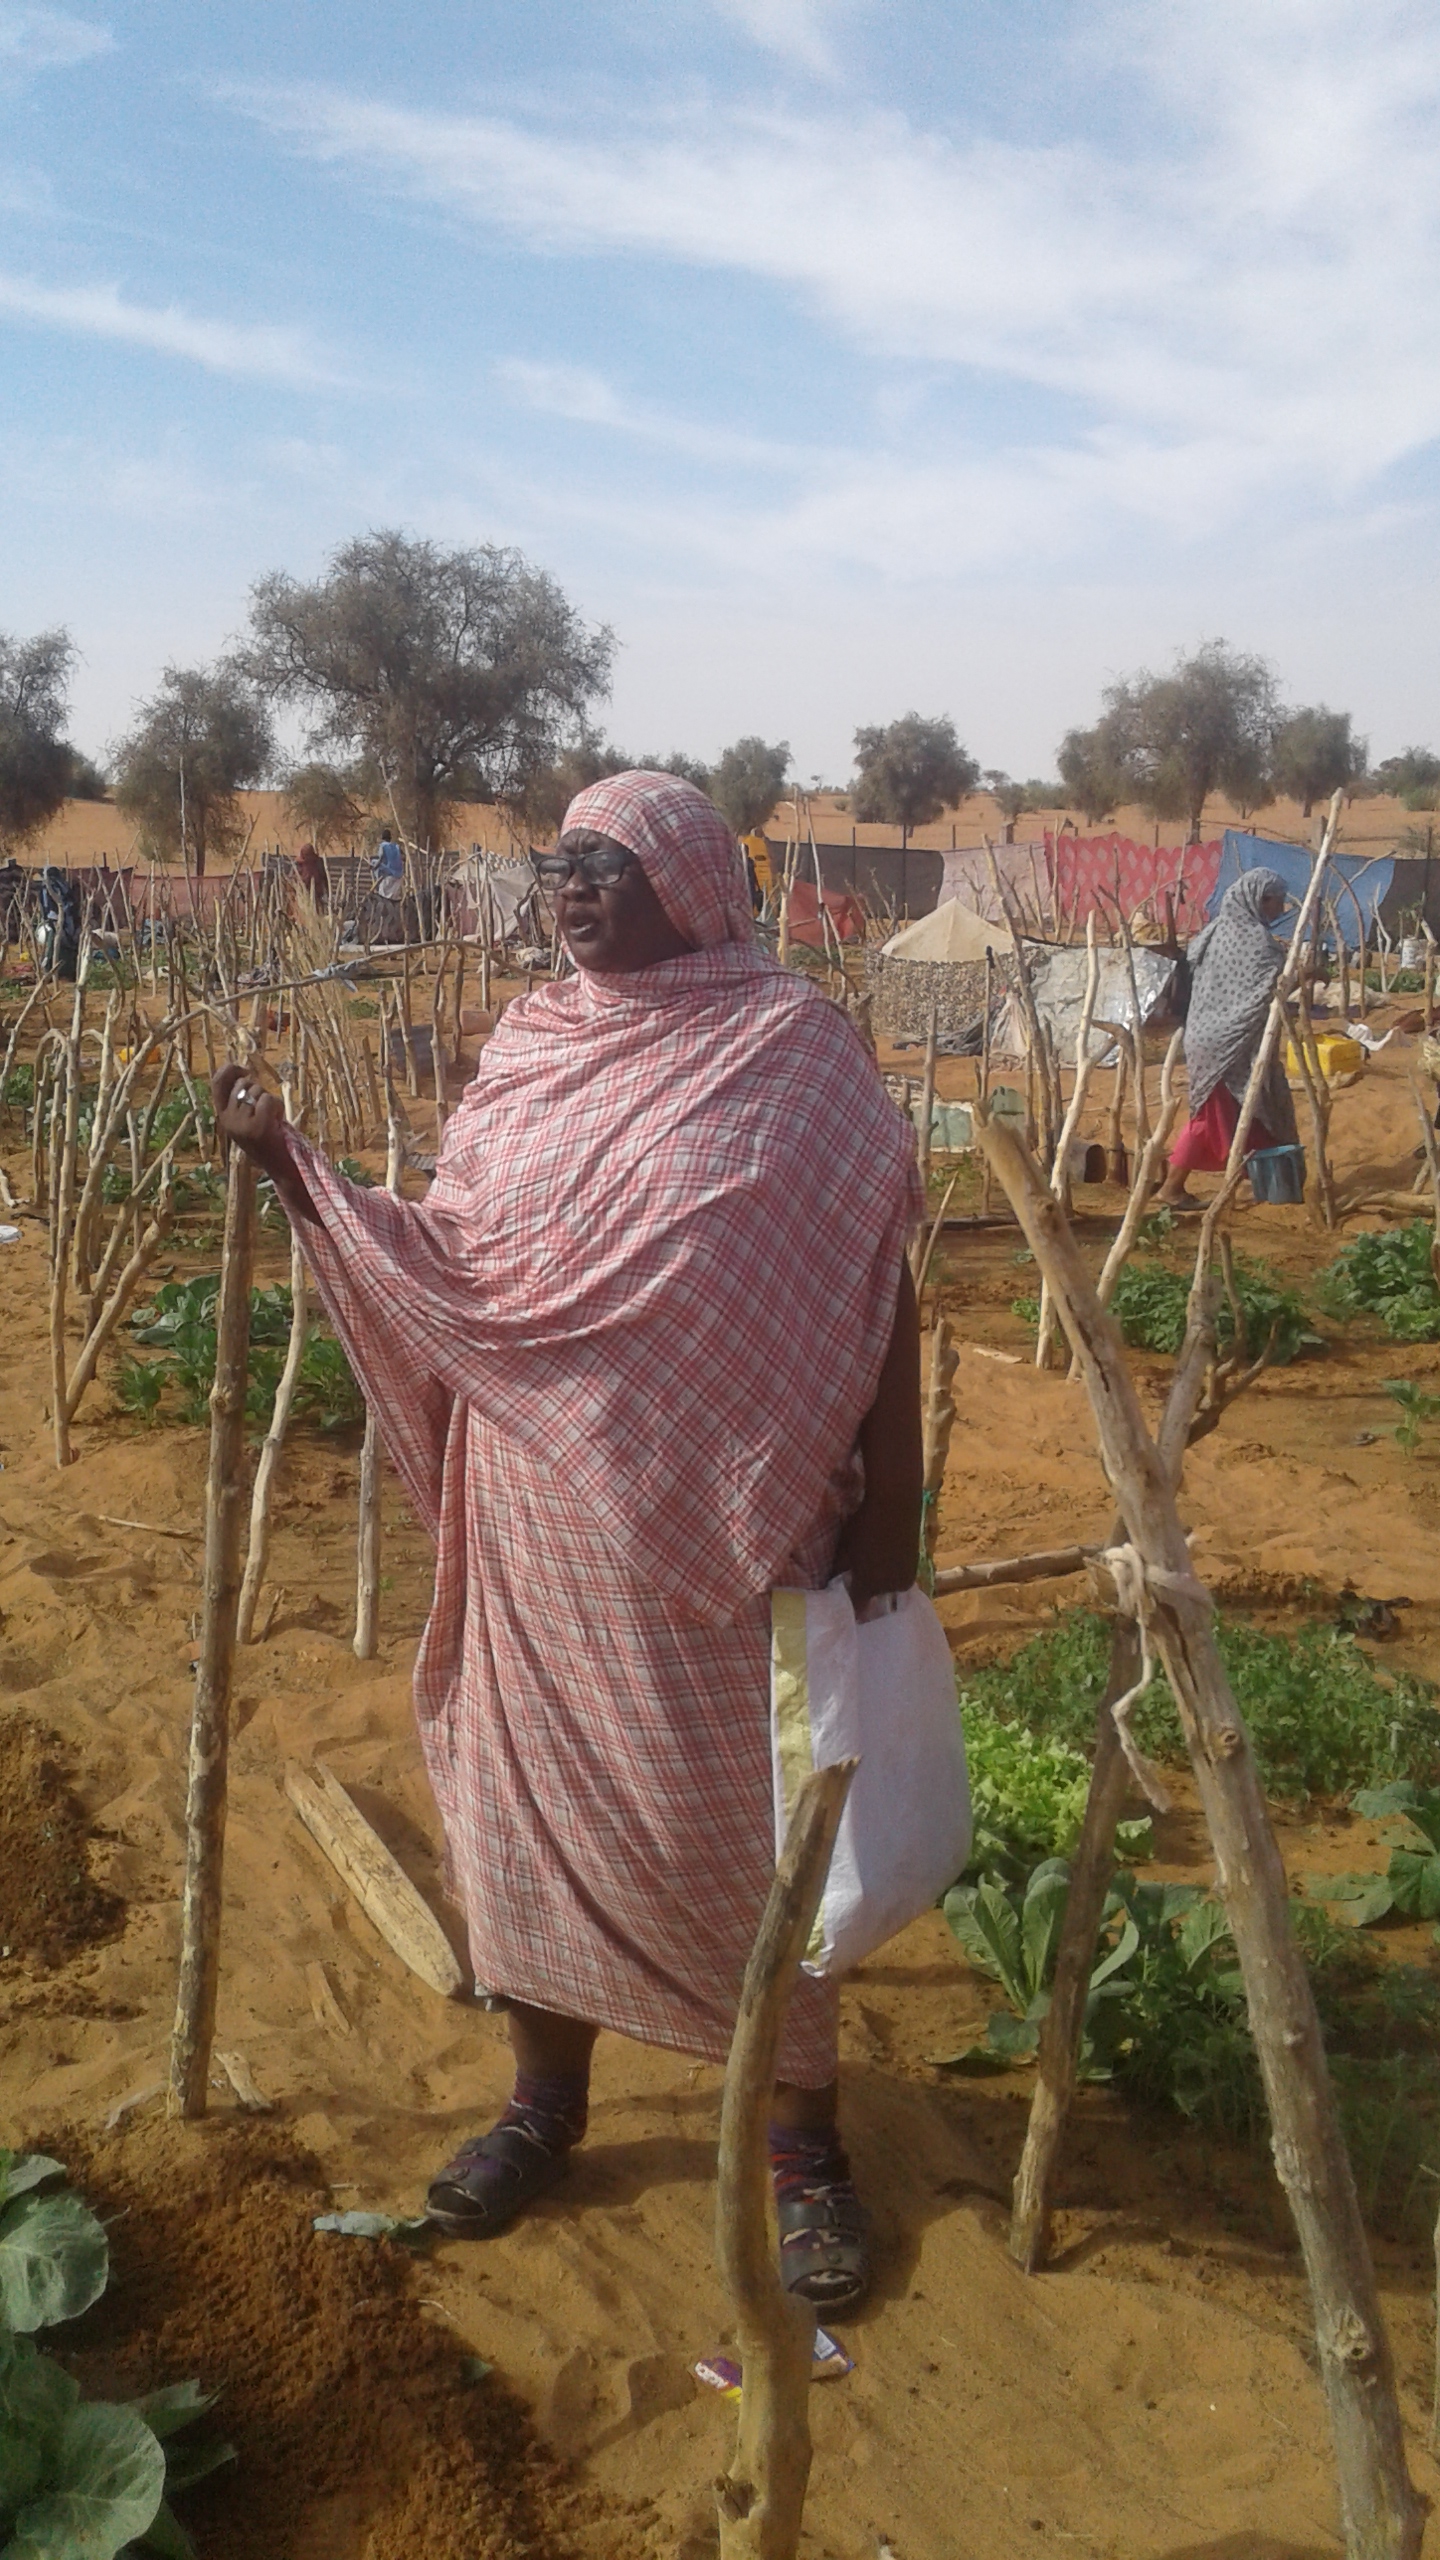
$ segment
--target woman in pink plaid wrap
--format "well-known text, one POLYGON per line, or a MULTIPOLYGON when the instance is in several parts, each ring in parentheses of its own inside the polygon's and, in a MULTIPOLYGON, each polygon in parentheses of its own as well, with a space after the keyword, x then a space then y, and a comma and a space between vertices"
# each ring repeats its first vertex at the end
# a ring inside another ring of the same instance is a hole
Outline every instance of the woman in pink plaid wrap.
MULTIPOLYGON (((706 795, 671 776, 628 772, 572 801, 555 853, 537 860, 578 975, 509 1005, 447 1130, 432 1191, 421 1205, 353 1187, 283 1122, 273 1098, 234 1067, 216 1079, 221 1125, 272 1173, 410 1498, 437 1541, 436 1594, 416 1665, 416 1711, 478 1982, 507 2005, 518 2066, 514 2098, 497 2125, 464 2146, 430 2187, 429 2212, 448 2232, 493 2232, 556 2180, 584 2129, 591 2046, 600 2027, 722 2061, 774 1857, 768 1713, 769 1592, 849 1571, 857 1609, 914 1580, 921 1488, 916 1315, 902 1248, 919 1204, 912 1137, 842 1013, 757 948, 739 850, 706 795)), ((836 2126, 836 1991, 805 1975, 796 1986, 780 2060, 771 2142, 787 2283, 831 2312, 856 2299, 866 2280, 863 2221, 836 2126)))

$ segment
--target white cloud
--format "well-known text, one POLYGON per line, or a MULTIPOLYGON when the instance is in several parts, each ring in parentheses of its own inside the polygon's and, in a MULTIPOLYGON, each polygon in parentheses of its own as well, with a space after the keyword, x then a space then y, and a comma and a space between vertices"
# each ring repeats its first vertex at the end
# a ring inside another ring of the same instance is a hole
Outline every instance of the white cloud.
MULTIPOLYGON (((1067 138, 1054 144, 921 129, 897 116, 762 115, 710 101, 645 114, 602 138, 499 115, 444 114, 314 90, 248 99, 249 109, 318 160, 387 174, 397 190, 544 253, 576 253, 729 270, 787 289, 874 365, 919 364, 953 380, 957 421, 982 390, 983 423, 950 431, 958 462, 941 471, 916 430, 895 431, 865 471, 875 524, 943 499, 984 501, 1024 553, 1027 500, 1057 537, 1118 516, 1193 543, 1263 507, 1348 505, 1440 436, 1440 170, 1432 140, 1440 92, 1440 20, 1414 0, 1170 0, 1114 0, 1093 19, 1067 138), (1087 139, 1086 76, 1114 75, 1118 51, 1151 107, 1116 150, 1087 139), (1024 429, 1006 425, 1018 393, 1024 429), (907 434, 924 465, 905 462, 907 434)), ((843 473, 817 490, 800 521, 855 531, 843 473)), ((742 13, 778 28, 787 13, 744 0, 742 13)), ((595 427, 621 423, 600 402, 595 427)))
POLYGON ((173 306, 162 308, 129 302, 111 285, 51 287, 0 270, 0 314, 78 335, 138 347, 191 362, 219 374, 304 385, 335 382, 339 377, 325 365, 300 332, 287 326, 209 320, 173 306))
POLYGON ((108 29, 76 18, 66 12, 40 7, 0 5, 0 76, 7 72, 35 73, 55 69, 67 69, 114 50, 115 39, 108 29))
POLYGON ((820 450, 675 417, 623 397, 605 377, 589 368, 511 358, 496 365, 496 376, 513 397, 536 412, 610 430, 616 435, 705 463, 791 472, 813 469, 822 458, 820 450))
POLYGON ((837 66, 827 22, 835 17, 844 0, 711 0, 718 14, 739 26, 752 41, 799 68, 823 78, 834 78, 837 66))

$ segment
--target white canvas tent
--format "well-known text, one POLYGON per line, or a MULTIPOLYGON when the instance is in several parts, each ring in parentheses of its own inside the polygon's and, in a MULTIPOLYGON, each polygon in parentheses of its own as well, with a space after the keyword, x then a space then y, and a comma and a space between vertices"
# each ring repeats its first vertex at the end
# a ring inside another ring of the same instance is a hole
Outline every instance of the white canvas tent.
POLYGON ((1007 926, 991 923, 954 897, 892 936, 882 947, 883 957, 944 963, 983 961, 987 947, 997 953, 1013 950, 1013 938, 1007 926))
POLYGON ((506 940, 516 931, 536 895, 536 880, 528 862, 510 862, 477 849, 459 865, 453 876, 478 915, 483 915, 488 905, 490 932, 495 939, 506 940))
MULTIPOLYGON (((1062 1061, 1074 1062, 1082 1014, 1087 974, 1087 954, 1085 948, 1027 945, 1036 1010, 1062 1061)), ((1125 951, 1103 948, 1099 953, 1099 982, 1089 1049, 1097 1063, 1112 1055, 1115 1043, 1105 1024, 1132 1026, 1134 1010, 1125 951)), ((1174 975, 1175 961, 1163 952, 1137 947, 1132 953, 1142 1026, 1162 1010, 1174 975)), ((1008 1056, 1023 1056, 1029 1047, 1025 1012, 1017 993, 1010 997, 997 1046, 1008 1056)))

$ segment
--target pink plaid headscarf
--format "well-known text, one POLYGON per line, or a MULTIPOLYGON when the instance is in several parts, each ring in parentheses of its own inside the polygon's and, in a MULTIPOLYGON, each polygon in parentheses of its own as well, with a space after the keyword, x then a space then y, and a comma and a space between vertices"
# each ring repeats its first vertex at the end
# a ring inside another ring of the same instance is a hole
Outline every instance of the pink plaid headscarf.
MULTIPOLYGON (((338 1255, 326 1262, 326 1301, 423 1518, 438 1517, 443 1456, 460 1404, 473 1406, 572 1484, 620 1555, 698 1617, 722 1621, 785 1575, 794 1550, 853 1501, 852 1454, 892 1332, 903 1239, 920 1206, 913 1137, 842 1012, 756 945, 735 841, 702 793, 674 778, 634 773, 591 787, 570 806, 566 825, 594 825, 635 850, 678 929, 699 947, 632 973, 582 973, 510 1004, 445 1132, 436 1181, 422 1212, 376 1191, 363 1194, 365 1220, 404 1263, 388 1285, 383 1351, 364 1296, 364 1274, 338 1255)), ((317 1156, 314 1181, 327 1198, 346 1189, 317 1156)))
POLYGON ((697 950, 723 943, 754 943, 754 929, 744 864, 733 835, 708 795, 681 777, 632 769, 584 788, 569 804, 561 833, 584 826, 609 836, 635 854, 671 922, 697 950))

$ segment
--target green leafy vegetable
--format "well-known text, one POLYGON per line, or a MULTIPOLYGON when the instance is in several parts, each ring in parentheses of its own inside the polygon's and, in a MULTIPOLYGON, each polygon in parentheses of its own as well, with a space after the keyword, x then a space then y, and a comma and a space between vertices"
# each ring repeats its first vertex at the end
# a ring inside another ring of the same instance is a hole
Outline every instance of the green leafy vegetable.
POLYGON ((1416 1342, 1440 1340, 1440 1295, 1432 1260, 1433 1230, 1430 1222, 1417 1219, 1400 1229, 1361 1232, 1350 1241, 1317 1282, 1317 1292, 1326 1310, 1345 1319, 1364 1312, 1376 1314, 1391 1339, 1416 1342))
MULTIPOLYGON (((167 1390, 178 1390, 178 1420, 194 1423, 204 1420, 215 1373, 218 1274, 201 1274, 187 1281, 165 1283, 150 1304, 137 1311, 130 1322, 139 1343, 158 1355, 150 1359, 128 1358, 120 1364, 116 1389, 125 1408, 150 1422, 165 1418, 167 1390)), ((294 1408, 295 1416, 330 1432, 364 1420, 364 1400, 339 1341, 312 1328, 303 1351, 294 1408)), ((284 1284, 252 1291, 247 1417, 257 1431, 268 1427, 288 1348, 292 1311, 291 1291, 284 1284)))
POLYGON ((1440 1413, 1440 1395, 1424 1392, 1411 1380, 1392 1380, 1384 1382, 1384 1392, 1401 1408, 1402 1418, 1395 1428, 1394 1438, 1407 1455, 1414 1455, 1418 1446, 1422 1425, 1440 1413))
POLYGON ((43 2155, 0 2154, 0 2550, 4 2560, 111 2560, 141 2544, 171 2560, 193 2560, 192 2547, 166 2499, 235 2457, 233 2447, 219 2440, 178 2441, 215 2398, 192 2381, 156 2390, 128 2406, 82 2399, 79 2385, 56 2360, 34 2347, 29 2331, 77 2315, 98 2297, 107 2279, 108 2249, 102 2225, 71 2190, 42 2195, 46 2183, 65 2174, 61 2164, 43 2155))
POLYGON ((1380 1788, 1361 1790, 1354 1798, 1354 1809, 1399 1837, 1384 1875, 1360 1874, 1308 1880, 1306 1889, 1309 1899, 1339 1906, 1353 1926, 1362 1927, 1395 1911, 1409 1918, 1440 1920, 1440 1789, 1421 1789, 1403 1780, 1380 1788))
POLYGON ((132 2409, 101 2402, 89 2402, 73 2407, 63 2420, 53 2462, 62 2484, 19 2506, 13 2537, 5 2547, 5 2560, 114 2560, 123 2547, 147 2531, 159 2510, 165 2487, 165 2453, 148 2426, 132 2409))
POLYGON ((12 2330, 22 2334, 77 2316, 103 2293, 108 2273, 108 2245, 102 2224, 80 2199, 68 2190, 52 2197, 28 2191, 9 2203, 0 2217, 0 2316, 12 2330))
MULTIPOLYGON (((1440 1722, 1428 1684, 1405 1672, 1380 1679, 1352 1635, 1312 1623, 1290 1638, 1221 1616, 1216 1627, 1221 1655, 1250 1735, 1263 1783, 1272 1795, 1290 1798, 1339 1793, 1398 1777, 1440 1781, 1440 1722)), ((1088 1750, 1109 1661, 1110 1622, 1096 1613, 1076 1609, 1005 1662, 967 1672, 961 1700, 968 1732, 975 1710, 1077 1751, 1088 1750)), ((1178 1721, 1164 1676, 1159 1674, 1134 1709, 1130 1727, 1144 1751, 1159 1759, 1184 1759, 1178 1721)))

